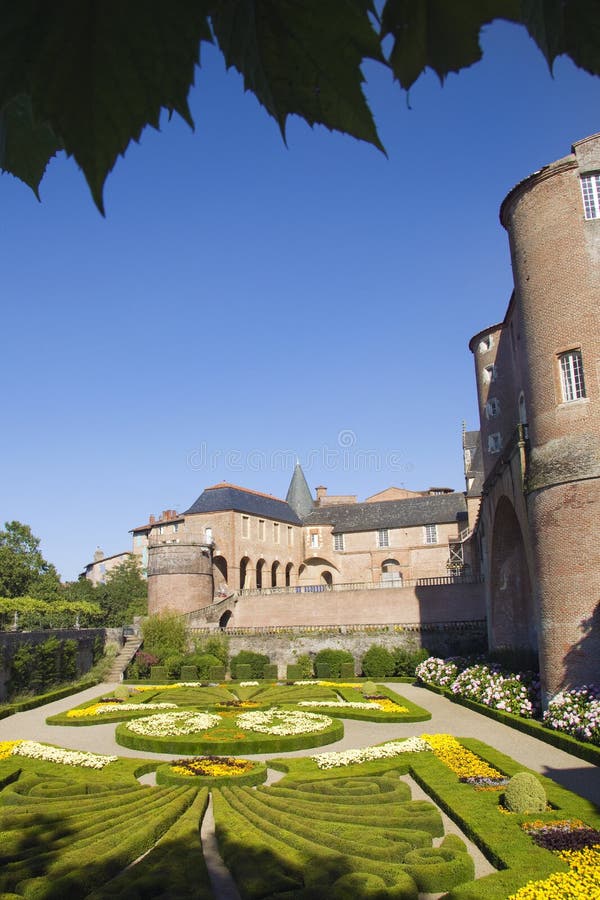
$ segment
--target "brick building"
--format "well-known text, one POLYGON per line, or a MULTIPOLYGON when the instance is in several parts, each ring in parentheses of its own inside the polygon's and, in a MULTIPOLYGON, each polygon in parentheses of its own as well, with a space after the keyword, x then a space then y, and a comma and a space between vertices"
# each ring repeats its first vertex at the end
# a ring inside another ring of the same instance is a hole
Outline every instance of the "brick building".
POLYGON ((297 464, 285 500, 225 482, 207 488, 182 516, 171 510, 132 530, 134 550, 146 564, 149 581, 149 610, 153 613, 169 606, 182 612, 193 612, 233 593, 242 596, 263 592, 271 594, 297 588, 306 594, 349 585, 355 590, 365 584, 391 588, 417 583, 456 581, 470 575, 468 505, 464 494, 445 488, 432 488, 421 493, 392 487, 359 503, 354 495, 330 496, 324 486, 319 486, 313 499, 301 467, 297 464))
POLYGON ((515 287, 503 321, 476 334, 469 343, 475 362, 480 418, 480 448, 484 478, 480 513, 475 534, 485 586, 490 647, 525 646, 538 652, 545 697, 562 688, 600 680, 600 384, 600 134, 575 143, 570 155, 529 176, 511 190, 501 206, 500 219, 508 233, 515 287))

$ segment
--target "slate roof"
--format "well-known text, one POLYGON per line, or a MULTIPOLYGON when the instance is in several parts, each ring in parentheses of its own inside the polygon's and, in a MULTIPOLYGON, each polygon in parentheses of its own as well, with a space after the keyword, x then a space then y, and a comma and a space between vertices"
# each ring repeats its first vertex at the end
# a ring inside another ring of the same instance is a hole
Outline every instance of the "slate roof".
POLYGON ((462 492, 449 494, 411 498, 401 500, 337 505, 317 508, 304 519, 304 525, 333 525, 332 534, 378 530, 382 528, 392 528, 411 527, 428 524, 452 523, 463 519, 466 511, 466 501, 462 492))
POLYGON ((482 494, 484 478, 484 469, 481 445, 481 437, 479 431, 465 431, 463 438, 463 445, 465 449, 470 449, 471 453, 471 459, 470 464, 466 472, 466 476, 473 479, 473 483, 467 492, 468 496, 479 496, 482 494))
POLYGON ((314 502, 300 463, 297 463, 295 467, 288 491, 286 497, 286 501, 300 518, 303 519, 311 512, 314 506, 314 502))
POLYGON ((232 510, 297 525, 302 525, 300 518, 286 502, 270 495, 264 494, 227 483, 222 483, 206 489, 183 515, 198 513, 232 510))

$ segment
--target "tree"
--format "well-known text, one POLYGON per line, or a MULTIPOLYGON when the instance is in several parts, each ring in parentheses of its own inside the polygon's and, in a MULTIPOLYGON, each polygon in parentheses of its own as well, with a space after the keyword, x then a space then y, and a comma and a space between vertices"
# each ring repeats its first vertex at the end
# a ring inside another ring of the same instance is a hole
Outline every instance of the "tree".
POLYGON ((15 175, 37 191, 49 159, 62 148, 82 168, 97 207, 103 212, 103 183, 117 160, 148 124, 158 129, 162 109, 177 114, 194 127, 187 100, 203 41, 218 44, 226 64, 242 73, 244 85, 276 120, 285 139, 286 117, 295 113, 311 125, 318 124, 353 135, 383 149, 362 90, 362 62, 372 59, 387 67, 403 89, 408 90, 428 67, 442 79, 481 59, 479 36, 483 26, 499 18, 524 25, 552 68, 555 58, 566 53, 579 68, 600 75, 600 9, 597 0, 300 0, 88 0, 24 0, 4 2, 0 8, 0 168, 15 175))
POLYGON ((97 587, 94 599, 102 608, 104 615, 103 624, 109 627, 117 627, 131 623, 134 616, 147 614, 147 582, 142 576, 140 560, 132 555, 107 573, 106 583, 97 587))
POLYGON ((0 532, 0 596, 12 598, 29 594, 45 600, 59 596, 60 582, 55 567, 44 559, 39 549, 40 540, 32 534, 30 527, 17 521, 5 522, 4 530, 0 532))

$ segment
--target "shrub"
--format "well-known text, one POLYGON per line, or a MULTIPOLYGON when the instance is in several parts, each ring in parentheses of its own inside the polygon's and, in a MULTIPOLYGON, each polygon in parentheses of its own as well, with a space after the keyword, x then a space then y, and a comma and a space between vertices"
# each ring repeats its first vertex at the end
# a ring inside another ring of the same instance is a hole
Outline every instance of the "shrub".
POLYGON ((168 679, 167 670, 166 666, 151 666, 150 671, 150 677, 152 681, 165 681, 168 679))
POLYGON ((263 678, 267 680, 271 680, 276 681, 278 678, 278 668, 276 664, 269 663, 264 667, 263 678))
MULTIPOLYGON (((158 665, 159 661, 158 657, 145 651, 138 651, 135 656, 131 669, 135 668, 139 677, 143 678, 149 676, 151 667, 158 665)), ((131 675, 134 677, 132 672, 131 675)))
POLYGON ((355 678, 355 667, 354 662, 342 662, 340 669, 340 678, 355 678))
POLYGON ((197 673, 197 677, 202 681, 214 680, 211 675, 211 668, 216 667, 223 670, 223 676, 217 680, 222 680, 225 676, 225 669, 218 657, 208 653, 204 653, 195 657, 197 673))
POLYGON ((341 673, 341 665, 343 662, 354 663, 353 655, 348 651, 332 649, 325 649, 320 651, 316 654, 314 664, 316 673, 318 677, 340 677, 341 673), (326 674, 324 670, 326 666, 328 670, 326 674))
POLYGON ((168 677, 174 679, 180 676, 181 669, 183 660, 183 656, 179 654, 175 654, 169 656, 164 659, 164 667, 167 669, 168 677))
POLYGON ((222 665, 218 666, 214 665, 209 667, 209 680, 212 682, 220 682, 224 680, 226 676, 226 666, 222 665))
POLYGON ((174 612, 166 611, 159 615, 151 616, 142 623, 142 630, 144 651, 158 657, 159 661, 163 662, 169 657, 185 654, 187 639, 186 625, 182 617, 174 612))
POLYGON ((258 679, 263 678, 264 668, 270 661, 268 655, 247 651, 240 651, 237 655, 231 658, 230 665, 231 677, 238 680, 238 668, 240 665, 245 666, 249 666, 248 674, 243 676, 243 680, 258 679))
POLYGON ((377 678, 393 676, 395 668, 394 656, 383 646, 374 644, 368 649, 363 658, 362 663, 363 674, 370 678, 377 678))
POLYGON ((252 678, 252 667, 248 664, 237 663, 235 670, 235 676, 232 672, 232 677, 242 681, 248 680, 252 678))
POLYGON ((425 648, 413 648, 397 647, 392 652, 394 659, 394 675, 400 677, 415 677, 415 671, 417 666, 429 657, 429 651, 425 648))
POLYGON ((198 668, 196 665, 184 664, 181 667, 180 677, 181 681, 186 682, 194 682, 198 680, 198 668))
POLYGON ((298 656, 296 663, 300 671, 300 673, 296 680, 303 680, 313 677, 313 663, 309 654, 302 654, 298 656))
POLYGON ((512 812, 523 813, 545 812, 547 805, 547 801, 544 788, 537 778, 531 772, 517 772, 510 780, 505 790, 504 797, 505 806, 512 812))
POLYGON ((286 677, 287 681, 292 681, 303 680, 305 677, 299 664, 287 664, 286 677))
POLYGON ((549 727, 572 735, 578 739, 600 745, 600 692, 596 687, 584 685, 576 689, 563 691, 552 698, 543 717, 544 724, 549 727))
POLYGON ((214 636, 207 639, 194 639, 194 655, 210 655, 216 657, 221 665, 227 666, 229 658, 229 645, 228 638, 224 635, 220 636, 214 636))

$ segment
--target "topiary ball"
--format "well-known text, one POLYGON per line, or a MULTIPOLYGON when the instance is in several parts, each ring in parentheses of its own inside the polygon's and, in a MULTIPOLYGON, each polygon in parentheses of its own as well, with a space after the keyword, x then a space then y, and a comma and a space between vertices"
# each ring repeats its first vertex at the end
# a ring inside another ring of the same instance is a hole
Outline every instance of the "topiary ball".
POLYGON ((517 813, 529 813, 546 811, 547 800, 545 791, 541 783, 532 773, 524 772, 519 772, 511 778, 505 789, 504 800, 506 806, 509 811, 517 813))

